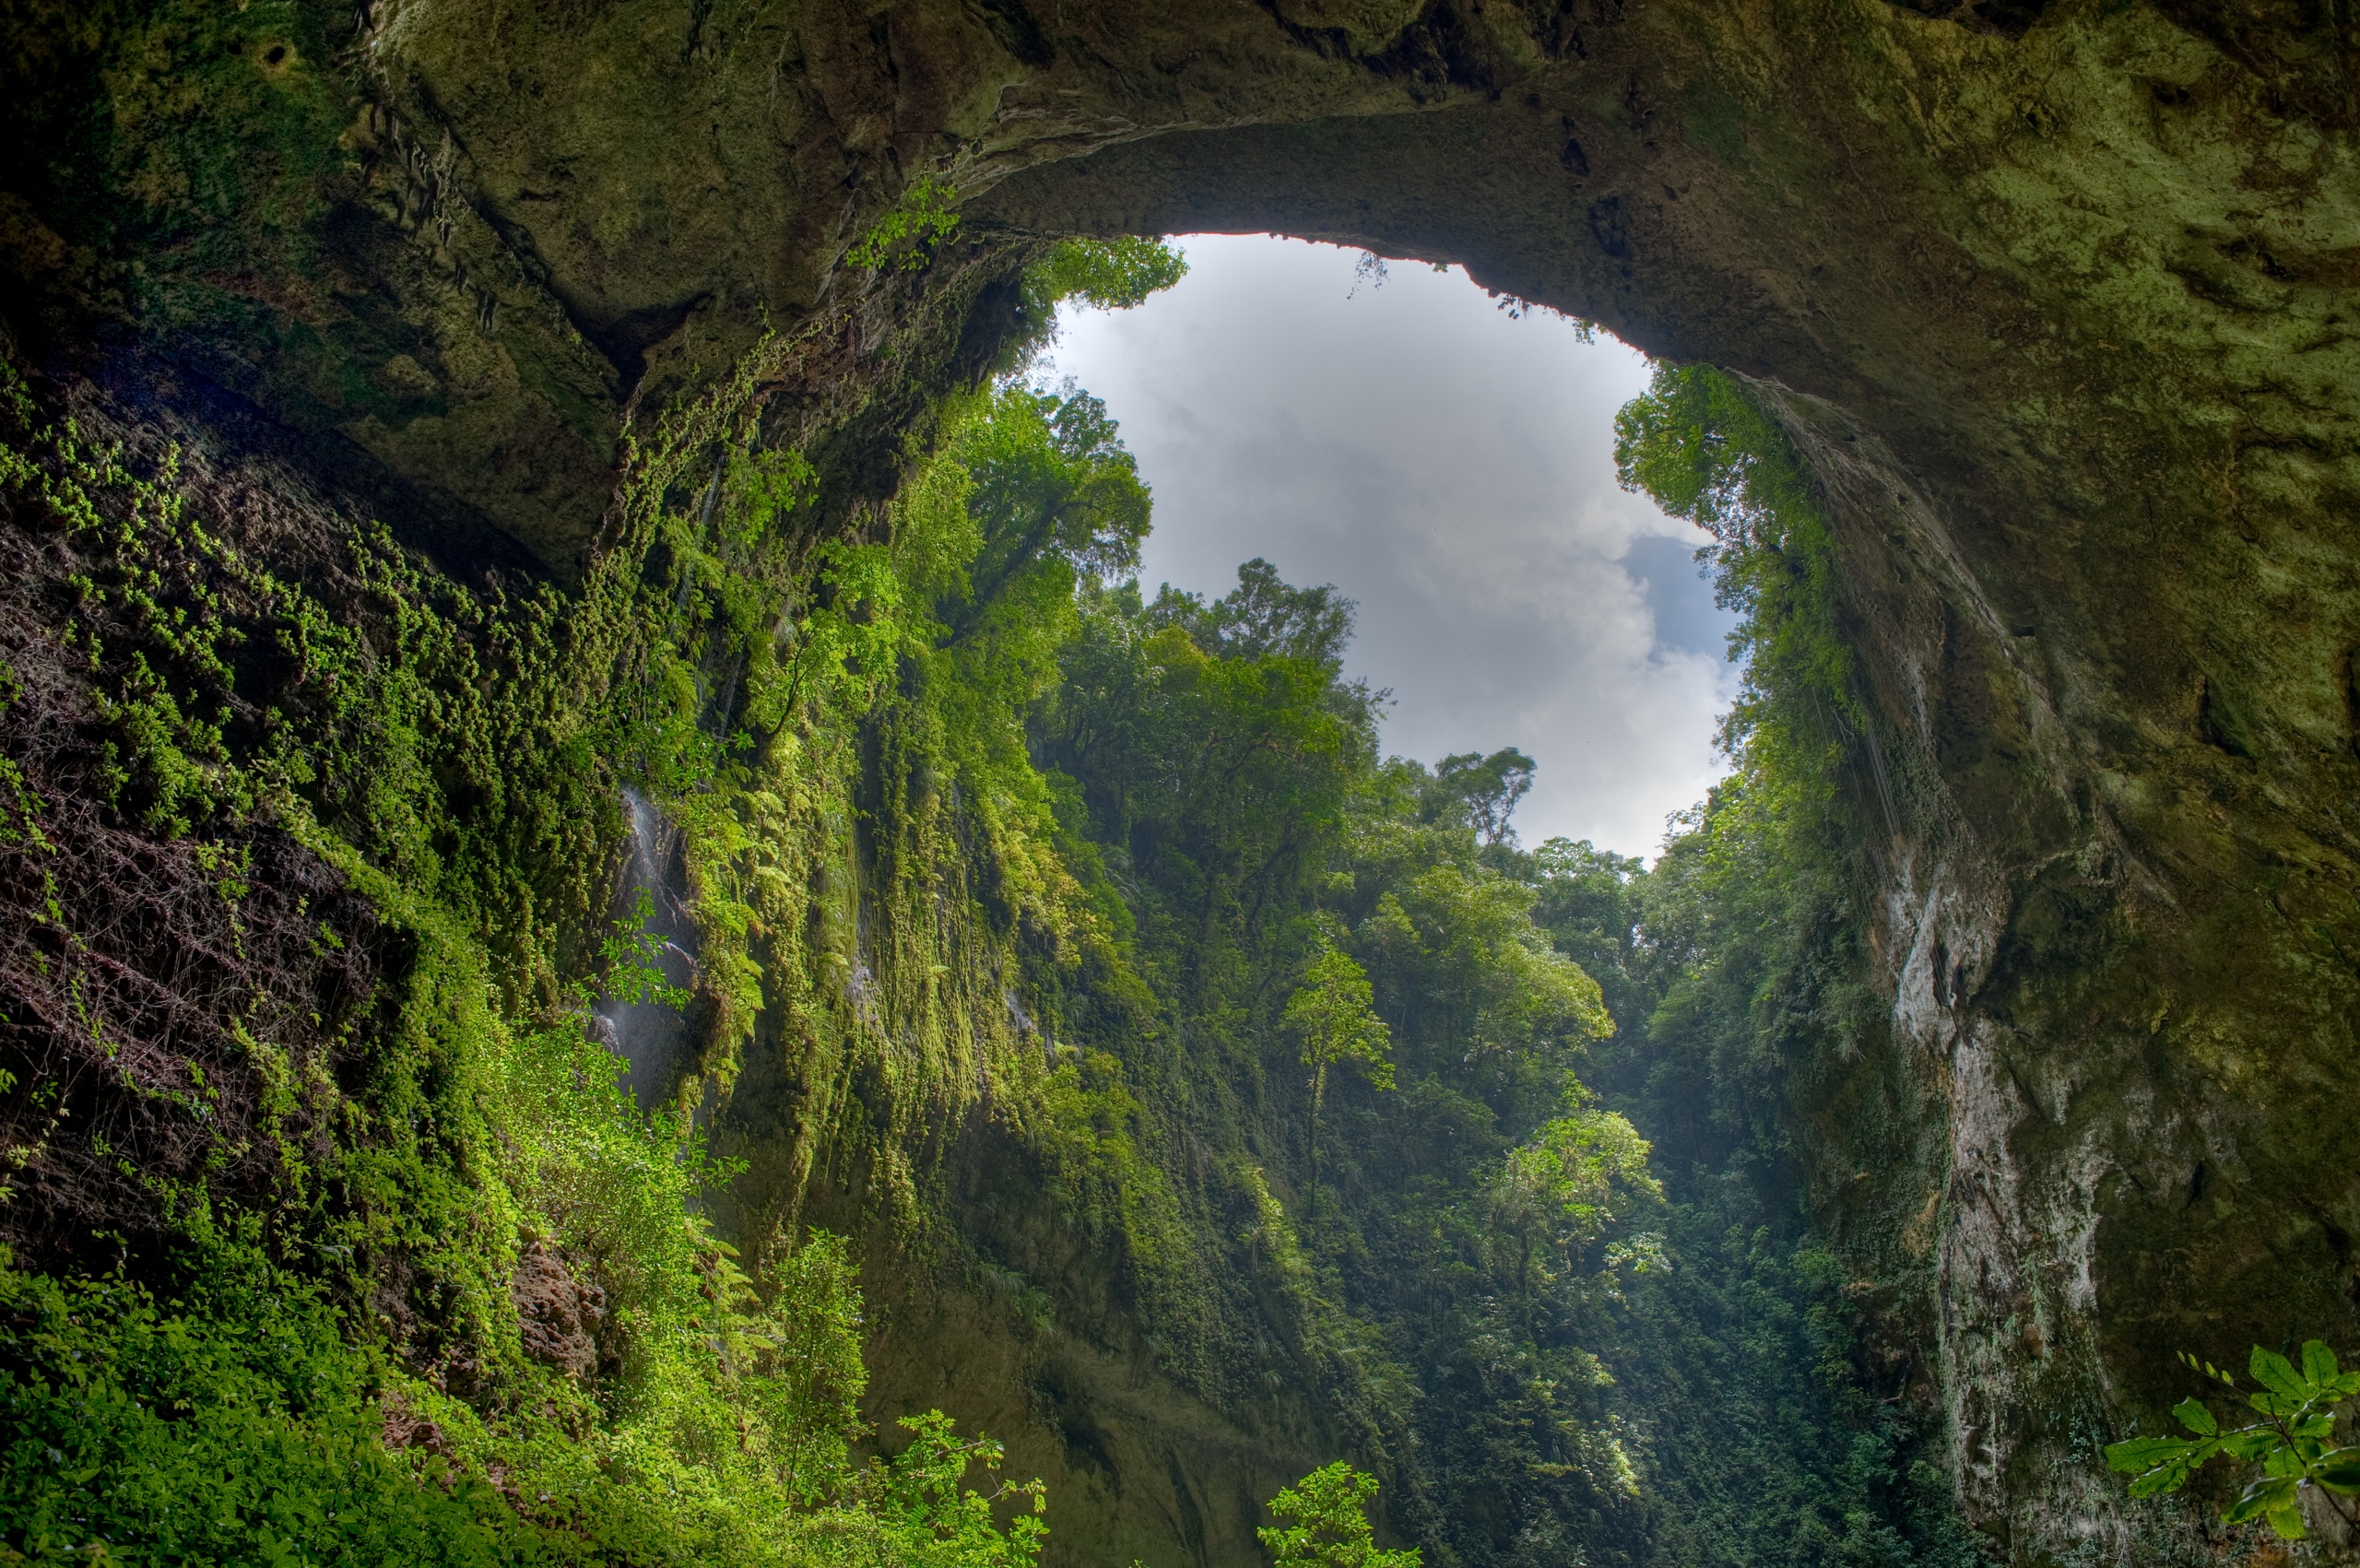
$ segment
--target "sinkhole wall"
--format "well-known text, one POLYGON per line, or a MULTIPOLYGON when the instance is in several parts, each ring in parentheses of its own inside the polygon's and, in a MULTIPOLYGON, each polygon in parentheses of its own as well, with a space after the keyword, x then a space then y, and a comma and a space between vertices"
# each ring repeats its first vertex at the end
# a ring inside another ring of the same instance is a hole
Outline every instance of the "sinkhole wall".
MULTIPOLYGON (((1841 558, 1842 624, 1874 723, 1857 738, 1846 796, 1877 860, 1872 961, 1890 1034, 1798 1114, 1816 1208, 1870 1304, 1935 1368, 1963 1508, 2021 1561, 2060 1559, 2130 1539, 2092 1447, 2177 1397, 2171 1351, 2353 1336, 2359 1206, 2349 1099, 2355 985, 2360 607, 2354 597, 2360 285, 2359 42, 2342 8, 1996 0, 1921 10, 1874 0, 1275 0, 1268 6, 673 3, 522 7, 499 0, 256 1, 236 11, 157 1, 12 10, 1 91, 0 242, 14 350, 122 432, 241 454, 291 521, 248 547, 303 558, 308 515, 377 516, 461 578, 489 571, 579 592, 617 535, 616 484, 665 418, 745 371, 815 464, 814 528, 856 532, 894 491, 928 400, 983 371, 1021 305, 1003 257, 1057 235, 1268 229, 1465 265, 1489 287, 1594 320, 1650 352, 1735 370, 1776 405, 1823 489, 1841 558), (974 265, 877 276, 843 257, 927 179, 950 193, 974 265), (750 360, 770 332, 803 346, 794 362, 750 360)), ((605 895, 587 882, 532 922, 580 920, 605 895)), ((183 939, 128 922, 130 949, 183 939)))

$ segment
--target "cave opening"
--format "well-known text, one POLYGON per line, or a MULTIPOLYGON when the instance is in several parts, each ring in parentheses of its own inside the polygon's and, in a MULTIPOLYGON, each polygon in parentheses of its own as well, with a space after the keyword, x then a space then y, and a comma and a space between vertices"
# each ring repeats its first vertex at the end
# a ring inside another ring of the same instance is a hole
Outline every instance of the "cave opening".
POLYGON ((1516 816, 1526 843, 1565 837, 1642 858, 1657 852, 1670 815, 1695 805, 1725 767, 1712 738, 1735 687, 1727 642, 1737 618, 1716 599, 1699 552, 1712 536, 1615 482, 1614 415, 1648 385, 1648 360, 1591 327, 1483 290, 1458 269, 1259 234, 1178 237, 1190 270, 1179 284, 1125 312, 1068 307, 1029 379, 1103 398, 1156 497, 1155 527, 1143 547, 1140 581, 1217 597, 1233 588, 1240 562, 1267 558, 1288 581, 1332 584, 1358 607, 1349 674, 1389 693, 1385 748, 1426 760, 1512 745, 1533 756, 1539 772, 1516 816))

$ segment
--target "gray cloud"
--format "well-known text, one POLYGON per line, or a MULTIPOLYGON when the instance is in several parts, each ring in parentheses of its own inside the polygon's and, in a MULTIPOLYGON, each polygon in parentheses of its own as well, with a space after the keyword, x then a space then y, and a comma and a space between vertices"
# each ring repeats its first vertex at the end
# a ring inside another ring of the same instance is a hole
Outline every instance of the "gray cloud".
POLYGON ((1422 758, 1517 744, 1537 759, 1540 775, 1516 820, 1527 843, 1561 833, 1626 852, 1653 854, 1667 814, 1694 802, 1721 770, 1710 736, 1734 686, 1722 649, 1728 622, 1689 558, 1702 536, 1613 483, 1611 417, 1646 381, 1645 360, 1611 340, 1584 346, 1569 323, 1541 315, 1510 319, 1461 274, 1398 262, 1381 287, 1354 289, 1355 253, 1267 237, 1194 236, 1183 242, 1193 269, 1183 284, 1132 312, 1069 315, 1044 374, 1071 377, 1107 401, 1157 498, 1144 578, 1216 595, 1233 585, 1237 562, 1262 555, 1293 583, 1333 582, 1361 605, 1350 671, 1396 693, 1384 735, 1387 749, 1422 758))

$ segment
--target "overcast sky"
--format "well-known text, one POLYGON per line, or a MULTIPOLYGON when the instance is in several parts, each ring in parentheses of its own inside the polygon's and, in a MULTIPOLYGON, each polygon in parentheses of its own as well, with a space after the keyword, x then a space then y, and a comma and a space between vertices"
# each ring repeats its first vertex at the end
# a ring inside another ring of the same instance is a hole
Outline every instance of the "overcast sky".
POLYGON ((1348 671, 1394 693, 1384 748, 1431 762, 1450 752, 1518 746, 1539 761, 1538 778, 1515 823, 1528 846, 1558 834, 1653 858, 1668 814, 1697 801, 1721 771, 1711 733, 1734 688, 1722 641, 1729 623, 1690 559, 1700 536, 1613 482, 1612 416, 1647 380, 1643 358, 1608 338, 1584 346, 1569 323, 1541 313, 1513 320, 1462 273, 1396 262, 1379 286, 1355 278, 1358 253, 1267 237, 1198 236, 1182 240, 1190 276, 1135 311, 1068 314, 1044 374, 1071 378, 1105 400, 1155 497, 1154 528, 1142 578, 1218 596, 1234 585, 1237 563, 1261 555, 1294 584, 1333 583, 1360 605, 1348 671))

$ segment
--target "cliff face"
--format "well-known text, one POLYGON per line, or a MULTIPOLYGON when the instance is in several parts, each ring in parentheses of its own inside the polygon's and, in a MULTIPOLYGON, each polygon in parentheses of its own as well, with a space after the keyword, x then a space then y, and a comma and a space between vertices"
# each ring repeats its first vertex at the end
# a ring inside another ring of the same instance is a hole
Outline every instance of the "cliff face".
MULTIPOLYGON (((887 390, 815 438, 836 519, 892 489, 897 424, 966 352, 950 341, 923 377, 896 369, 905 283, 841 265, 876 219, 941 181, 971 237, 1274 230, 1466 265, 1487 286, 1595 320, 1648 352, 1731 367, 1774 398, 1825 489, 1843 559, 1847 638, 1878 722, 1850 757, 1851 801, 1881 867, 1875 952, 1890 1036, 1800 1105, 1819 1210, 1894 1333, 1938 1368, 1964 1506, 2026 1562, 2129 1539, 2091 1444, 2177 1397, 2170 1353, 2352 1333, 2360 1206, 2348 1096, 2360 967, 2353 800, 2360 797, 2360 159, 2353 137, 2360 41, 2339 8, 1982 3, 1931 16, 1871 0, 1757 4, 1284 0, 1262 6, 1027 4, 520 6, 509 0, 383 0, 360 9, 260 0, 234 11, 177 4, 17 13, 0 239, 21 343, 83 366, 159 351, 288 432, 319 482, 417 534, 577 577, 598 540, 627 439, 737 363, 764 330, 825 326, 836 372, 887 390)), ((971 334, 1015 306, 984 288, 971 334)))

